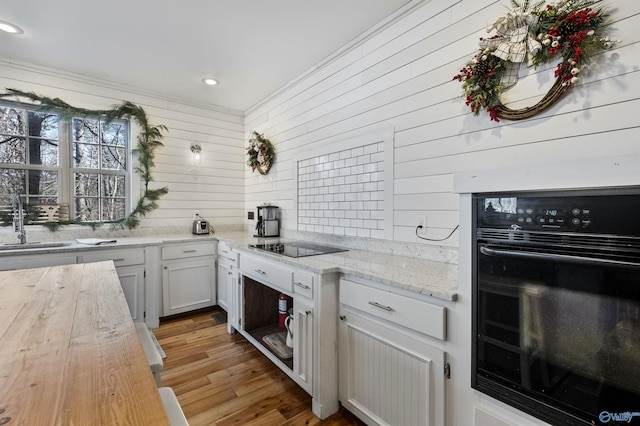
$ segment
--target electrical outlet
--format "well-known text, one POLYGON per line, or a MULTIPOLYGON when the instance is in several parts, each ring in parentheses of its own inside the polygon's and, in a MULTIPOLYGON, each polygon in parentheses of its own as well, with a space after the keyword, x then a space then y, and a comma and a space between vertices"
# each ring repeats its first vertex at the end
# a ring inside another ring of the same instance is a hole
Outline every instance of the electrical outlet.
POLYGON ((416 218, 416 226, 418 227, 417 232, 420 234, 424 234, 426 233, 427 223, 427 219, 426 215, 417 215, 416 218))

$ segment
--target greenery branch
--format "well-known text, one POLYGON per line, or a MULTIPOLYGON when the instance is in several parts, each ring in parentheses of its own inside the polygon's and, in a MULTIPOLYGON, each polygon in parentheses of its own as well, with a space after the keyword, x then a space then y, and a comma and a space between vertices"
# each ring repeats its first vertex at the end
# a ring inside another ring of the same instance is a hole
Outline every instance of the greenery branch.
MULTIPOLYGON (((164 195, 168 193, 168 187, 150 189, 149 185, 153 181, 152 172, 155 165, 154 161, 156 149, 162 147, 163 132, 167 132, 167 127, 163 125, 152 125, 149 121, 146 113, 143 108, 129 101, 124 101, 119 105, 115 105, 112 109, 98 110, 93 110, 75 107, 58 98, 52 98, 39 95, 33 92, 26 92, 15 89, 6 89, 5 93, 0 93, 0 98, 18 97, 27 99, 37 104, 40 109, 47 110, 55 109, 62 118, 69 119, 76 117, 84 118, 91 117, 103 117, 107 123, 120 119, 129 118, 138 124, 140 131, 137 138, 137 145, 131 152, 138 157, 139 163, 134 169, 144 181, 144 192, 131 213, 126 217, 118 221, 110 222, 112 229, 133 229, 139 225, 141 218, 159 207, 157 201, 164 195)), ((43 225, 55 231, 65 224, 82 224, 90 226, 95 230, 101 224, 97 222, 86 222, 69 221, 65 222, 47 222, 43 225)))

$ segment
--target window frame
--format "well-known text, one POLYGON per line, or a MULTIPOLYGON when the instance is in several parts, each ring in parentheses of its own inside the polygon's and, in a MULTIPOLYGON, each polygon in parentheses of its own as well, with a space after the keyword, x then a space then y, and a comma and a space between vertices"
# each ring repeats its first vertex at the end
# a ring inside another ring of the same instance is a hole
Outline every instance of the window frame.
MULTIPOLYGON (((70 118, 61 117, 60 112, 53 109, 43 110, 58 115, 58 166, 46 166, 29 164, 27 155, 24 163, 0 163, 0 168, 26 171, 33 170, 41 170, 54 171, 58 173, 58 185, 57 204, 67 204, 69 208, 69 219, 77 222, 75 209, 76 205, 75 180, 73 176, 77 173, 104 175, 116 175, 124 177, 124 211, 122 217, 107 221, 101 219, 102 208, 100 208, 100 219, 85 222, 89 223, 109 223, 119 221, 126 218, 131 212, 133 203, 131 195, 140 191, 140 182, 135 178, 134 173, 136 166, 132 152, 133 135, 139 133, 139 128, 135 122, 127 118, 120 118, 111 122, 123 124, 126 134, 124 139, 125 161, 125 170, 102 168, 102 162, 98 168, 75 167, 73 155, 74 143, 72 129, 72 123, 74 118, 98 120, 104 124, 104 116, 90 116, 84 117, 74 116, 70 118)), ((20 109, 27 111, 40 111, 40 107, 34 104, 7 101, 0 101, 0 107, 20 109)), ((30 136, 27 128, 25 138, 27 145, 30 136)), ((24 192, 20 195, 25 199, 28 188, 25 188, 24 192)), ((98 200, 111 197, 97 196, 98 200)), ((37 205, 42 203, 32 203, 37 205)), ((97 146, 101 146, 100 142, 97 146)))

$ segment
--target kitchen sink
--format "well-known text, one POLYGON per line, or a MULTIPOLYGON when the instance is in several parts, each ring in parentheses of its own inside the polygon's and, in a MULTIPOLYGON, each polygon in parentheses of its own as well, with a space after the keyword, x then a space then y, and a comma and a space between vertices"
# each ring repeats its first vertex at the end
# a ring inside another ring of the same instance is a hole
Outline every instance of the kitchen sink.
POLYGON ((9 250, 35 249, 42 248, 50 248, 67 246, 72 244, 69 242, 35 242, 22 244, 17 243, 9 244, 0 244, 0 251, 9 250))

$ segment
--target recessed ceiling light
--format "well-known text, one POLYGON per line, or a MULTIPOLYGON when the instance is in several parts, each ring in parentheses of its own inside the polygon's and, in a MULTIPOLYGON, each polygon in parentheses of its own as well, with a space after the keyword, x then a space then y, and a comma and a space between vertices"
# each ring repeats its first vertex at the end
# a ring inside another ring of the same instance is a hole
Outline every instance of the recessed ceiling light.
POLYGON ((214 86, 218 84, 218 81, 212 78, 208 77, 204 78, 202 80, 203 83, 210 86, 214 86))
POLYGON ((22 34, 23 30, 19 27, 15 25, 5 21, 0 21, 0 30, 8 33, 15 34, 22 34))

